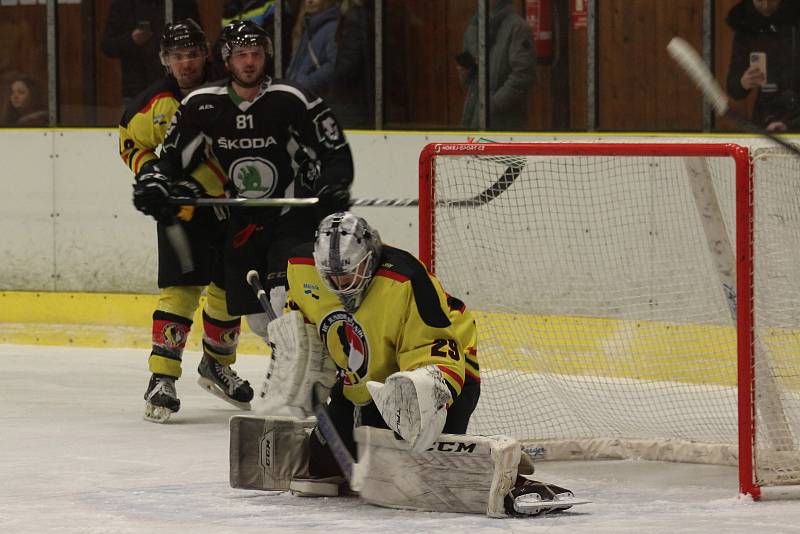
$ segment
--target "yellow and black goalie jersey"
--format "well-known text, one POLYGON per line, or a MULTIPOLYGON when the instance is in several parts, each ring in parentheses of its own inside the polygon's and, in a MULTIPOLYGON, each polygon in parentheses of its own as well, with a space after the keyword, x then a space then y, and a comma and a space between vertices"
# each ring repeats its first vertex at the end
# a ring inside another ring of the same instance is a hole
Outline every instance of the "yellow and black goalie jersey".
MULTIPOLYGON (((121 159, 135 175, 139 173, 144 165, 157 160, 156 150, 161 146, 182 98, 180 89, 174 77, 168 76, 152 84, 129 103, 124 111, 119 127, 119 146, 121 159)), ((216 161, 209 159, 190 173, 205 189, 210 196, 219 196, 223 194, 223 187, 227 179, 216 161)))
POLYGON ((290 258, 287 272, 289 287, 287 307, 300 311, 308 322, 314 324, 335 363, 344 382, 344 396, 355 404, 364 405, 372 400, 365 382, 372 380, 383 383, 390 374, 433 364, 439 367, 454 399, 460 394, 466 380, 480 381, 477 353, 477 336, 474 318, 461 301, 446 294, 437 278, 427 272, 423 264, 408 252, 384 245, 380 266, 369 286, 365 298, 355 313, 346 313, 335 295, 324 286, 315 267, 311 246, 299 250, 297 256, 290 258))

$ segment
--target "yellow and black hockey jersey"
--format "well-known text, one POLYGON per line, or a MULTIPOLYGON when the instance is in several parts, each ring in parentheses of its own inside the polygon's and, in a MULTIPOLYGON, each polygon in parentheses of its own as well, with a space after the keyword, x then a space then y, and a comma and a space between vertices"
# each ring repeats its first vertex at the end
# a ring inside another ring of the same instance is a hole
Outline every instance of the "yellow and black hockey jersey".
POLYGON ((300 249, 297 256, 290 258, 287 272, 289 287, 287 307, 301 312, 307 321, 315 325, 344 381, 344 396, 355 404, 364 404, 372 400, 365 383, 370 380, 384 382, 393 372, 410 370, 433 364, 439 367, 454 399, 460 394, 466 380, 480 381, 477 351, 477 333, 474 318, 461 301, 446 294, 437 278, 429 273, 421 262, 408 252, 384 245, 379 267, 367 290, 365 298, 355 313, 346 313, 335 295, 323 284, 315 267, 311 246, 300 249))
MULTIPOLYGON (((167 76, 152 84, 129 103, 124 112, 119 127, 119 144, 120 154, 124 162, 136 176, 145 164, 158 159, 156 151, 163 142, 173 117, 179 106, 182 99, 180 89, 174 77, 167 76)), ((209 159, 192 171, 191 175, 205 188, 207 193, 212 196, 222 196, 226 177, 215 160, 209 159)))

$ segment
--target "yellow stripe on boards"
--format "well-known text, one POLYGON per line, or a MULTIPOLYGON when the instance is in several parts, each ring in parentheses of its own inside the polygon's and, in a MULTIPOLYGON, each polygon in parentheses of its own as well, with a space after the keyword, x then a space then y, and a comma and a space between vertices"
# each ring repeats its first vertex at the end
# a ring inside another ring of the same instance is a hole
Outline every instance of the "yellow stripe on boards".
POLYGON ((664 381, 731 386, 736 385, 736 334, 733 326, 687 324, 683 325, 659 322, 563 316, 537 316, 475 312, 478 324, 478 357, 482 369, 511 369, 525 372, 664 381))
MULTIPOLYGON (((152 315, 158 300, 158 295, 5 291, 0 294, 0 343, 10 344, 70 345, 92 347, 124 347, 148 349, 151 345, 152 315)), ((251 332, 243 319, 238 352, 242 354, 266 354, 267 350, 263 341, 251 332)), ((187 350, 201 351, 202 331, 202 308, 205 303, 205 297, 201 297, 201 303, 193 319, 194 323, 187 345, 187 350)))

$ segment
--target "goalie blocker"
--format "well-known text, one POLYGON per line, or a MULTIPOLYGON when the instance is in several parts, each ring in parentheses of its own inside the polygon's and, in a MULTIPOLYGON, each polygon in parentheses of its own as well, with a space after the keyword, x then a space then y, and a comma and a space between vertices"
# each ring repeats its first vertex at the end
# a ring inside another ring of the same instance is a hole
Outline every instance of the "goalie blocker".
MULTIPOLYGON (((518 441, 506 436, 479 436, 442 434, 426 451, 414 452, 406 441, 397 439, 391 430, 361 426, 354 431, 360 458, 354 468, 352 486, 366 502, 385 507, 426 511, 486 514, 491 517, 538 514, 564 510, 587 501, 575 498, 569 490, 532 480, 533 463, 518 441)), ((233 488, 287 491, 292 478, 308 476, 308 440, 314 421, 275 417, 233 416, 230 422, 230 483, 233 488)))

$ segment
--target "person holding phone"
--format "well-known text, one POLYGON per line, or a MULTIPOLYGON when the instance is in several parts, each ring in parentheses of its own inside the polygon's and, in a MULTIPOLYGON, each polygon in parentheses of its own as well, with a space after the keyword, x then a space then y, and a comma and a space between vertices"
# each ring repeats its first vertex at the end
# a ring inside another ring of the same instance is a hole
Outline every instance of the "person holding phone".
MULTIPOLYGON (((165 0, 112 0, 109 6, 101 47, 106 56, 120 60, 122 80, 122 102, 124 106, 150 85, 163 77, 163 69, 159 57, 159 37, 164 29, 165 15, 165 0)), ((199 20, 198 6, 196 0, 173 0, 173 19, 178 20, 190 18, 199 20)))
POLYGON ((800 9, 795 2, 787 0, 741 0, 728 14, 726 22, 735 32, 731 59, 727 80, 727 91, 734 100, 744 100, 754 91, 758 92, 751 117, 755 123, 772 130, 786 130, 789 115, 796 114, 798 110, 788 109, 787 102, 796 102, 790 95, 798 93, 798 36, 798 22, 800 18, 800 9))

